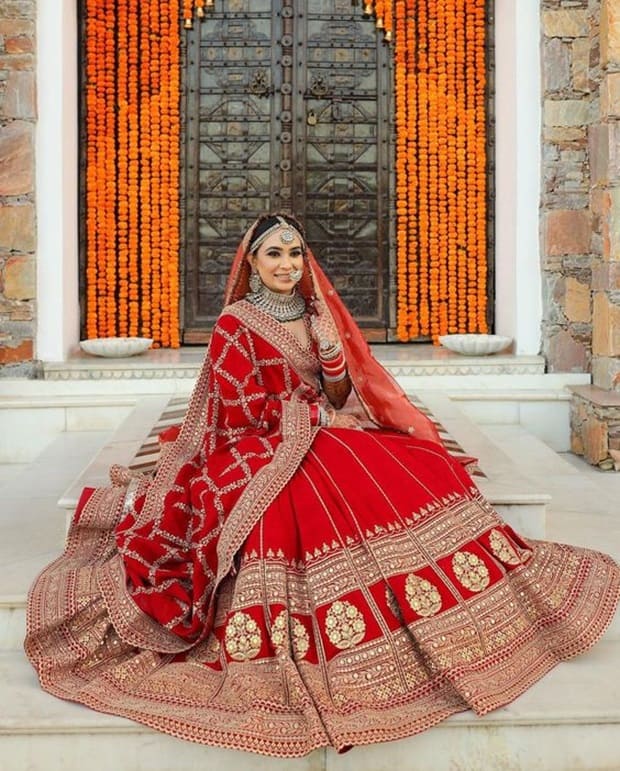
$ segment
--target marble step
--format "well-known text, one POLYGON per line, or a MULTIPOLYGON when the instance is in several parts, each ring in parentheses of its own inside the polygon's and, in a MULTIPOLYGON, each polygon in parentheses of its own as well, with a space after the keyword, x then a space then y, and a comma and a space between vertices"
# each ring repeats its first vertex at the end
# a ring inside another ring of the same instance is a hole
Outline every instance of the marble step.
POLYGON ((32 463, 4 466, 0 490, 0 650, 21 647, 25 625, 25 604, 27 591, 38 572, 62 551, 65 534, 65 513, 57 505, 59 494, 79 472, 87 459, 96 455, 111 437, 110 431, 61 432, 32 463))
MULTIPOLYGON (((501 353, 489 356, 463 356, 443 348, 427 344, 400 344, 396 345, 372 344, 371 348, 376 358, 397 377, 469 375, 542 375, 546 364, 542 356, 501 353)), ((43 362, 43 376, 46 381, 145 379, 195 378, 200 368, 205 350, 202 345, 171 350, 166 349, 150 350, 143 354, 129 358, 109 359, 91 356, 77 350, 64 362, 43 362)))
POLYGON ((545 444, 518 425, 485 425, 480 428, 492 444, 518 464, 525 479, 536 488, 546 488, 550 493, 546 517, 546 534, 549 539, 588 547, 609 553, 620 563, 620 474, 613 472, 605 472, 588 464, 585 460, 569 453, 557 454, 545 444))
POLYGON ((178 740, 124 719, 105 715, 54 698, 40 691, 33 670, 20 652, 0 653, 0 696, 4 708, 0 712, 0 771, 76 771, 84 767, 86 757, 89 771, 193 771, 204 768, 214 771, 274 771, 391 771, 399 768, 408 771, 475 771, 499 769, 510 771, 567 771, 577 769, 616 771, 620 766, 620 682, 616 676, 620 652, 620 641, 605 639, 586 654, 556 668, 512 704, 480 719, 468 712, 456 715, 429 731, 402 741, 357 748, 341 756, 330 750, 318 750, 306 758, 278 760, 231 750, 215 749, 178 740))
POLYGON ((475 478, 475 482, 483 494, 505 520, 525 536, 540 539, 546 537, 546 508, 551 498, 544 483, 536 483, 522 474, 519 458, 511 457, 485 434, 481 427, 468 417, 450 397, 444 393, 436 391, 418 390, 416 395, 428 407, 458 444, 464 448, 469 455, 476 457, 485 476, 475 478))
POLYGON ((25 635, 26 621, 26 594, 19 595, 0 595, 0 654, 6 651, 14 651, 22 648, 25 635))
POLYGON ((127 417, 122 421, 109 440, 95 455, 85 459, 83 467, 59 497, 58 505, 71 515, 76 506, 84 486, 98 487, 109 484, 109 468, 115 464, 130 466, 149 435, 154 425, 171 400, 170 395, 151 395, 141 397, 127 417))

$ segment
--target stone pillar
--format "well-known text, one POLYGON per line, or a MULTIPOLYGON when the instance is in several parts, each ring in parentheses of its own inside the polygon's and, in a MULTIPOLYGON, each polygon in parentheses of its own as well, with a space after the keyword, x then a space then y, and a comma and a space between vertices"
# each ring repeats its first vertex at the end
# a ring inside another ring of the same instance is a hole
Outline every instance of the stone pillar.
POLYGON ((567 2, 559 0, 542 0, 543 97, 542 222, 543 349, 549 372, 589 372, 592 351, 591 264, 593 216, 590 207, 590 174, 588 158, 588 126, 594 117, 598 92, 598 17, 600 9, 598 0, 567 2))
POLYGON ((593 355, 592 372, 594 385, 607 390, 620 391, 620 0, 603 0, 601 19, 601 61, 602 75, 599 122, 591 129, 592 210, 600 220, 602 239, 600 251, 593 263, 593 355))
POLYGON ((590 208, 594 228, 592 256, 592 387, 574 389, 571 421, 573 449, 593 464, 620 470, 620 0, 602 0, 600 18, 600 96, 598 114, 589 131, 589 150, 591 177, 590 208))
POLYGON ((0 0, 0 375, 31 375, 33 368, 35 329, 35 284, 34 136, 36 116, 35 83, 35 0, 0 0))

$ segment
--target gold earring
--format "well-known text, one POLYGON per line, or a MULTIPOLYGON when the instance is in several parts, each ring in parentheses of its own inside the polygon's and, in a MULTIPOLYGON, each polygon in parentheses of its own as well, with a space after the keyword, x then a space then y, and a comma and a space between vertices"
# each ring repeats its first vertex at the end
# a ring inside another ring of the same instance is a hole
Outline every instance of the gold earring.
POLYGON ((262 281, 259 274, 253 265, 251 268, 251 273, 249 279, 249 288, 252 293, 258 293, 262 285, 262 281))

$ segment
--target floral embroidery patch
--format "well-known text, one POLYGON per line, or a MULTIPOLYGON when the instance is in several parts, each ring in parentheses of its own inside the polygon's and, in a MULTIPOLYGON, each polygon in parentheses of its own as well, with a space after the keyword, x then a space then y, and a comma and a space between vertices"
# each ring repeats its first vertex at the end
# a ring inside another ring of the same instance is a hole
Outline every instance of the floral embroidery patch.
POLYGON ((480 557, 470 552, 462 551, 457 551, 452 560, 452 567, 457 578, 462 585, 467 589, 473 592, 480 592, 488 586, 490 581, 490 572, 480 557))
POLYGON ((255 658, 258 654, 260 650, 262 641, 262 635, 257 623, 249 614, 241 612, 236 612, 229 620, 226 627, 225 636, 225 646, 228 653, 232 659, 239 661, 246 661, 255 658))
POLYGON ((406 579, 405 590, 407 599, 413 611, 417 614, 424 617, 429 617, 438 613, 442 605, 442 601, 441 596, 436 586, 429 581, 413 574, 409 574, 406 579))
POLYGON ((355 605, 347 601, 336 601, 329 608, 325 622, 325 631, 331 643, 336 647, 343 650, 354 646, 363 640, 366 630, 366 625, 362 614, 355 605))
MULTIPOLYGON (((297 619, 292 616, 291 627, 292 647, 296 659, 303 659, 306 655, 310 646, 308 633, 304 625, 297 619)), ((280 650, 285 644, 288 637, 287 612, 283 610, 279 614, 274 621, 271 633, 271 639, 275 648, 280 650)))
POLYGON ((493 553, 502 563, 509 565, 519 565, 521 561, 517 553, 508 540, 505 535, 498 530, 495 529, 490 532, 490 546, 493 553))

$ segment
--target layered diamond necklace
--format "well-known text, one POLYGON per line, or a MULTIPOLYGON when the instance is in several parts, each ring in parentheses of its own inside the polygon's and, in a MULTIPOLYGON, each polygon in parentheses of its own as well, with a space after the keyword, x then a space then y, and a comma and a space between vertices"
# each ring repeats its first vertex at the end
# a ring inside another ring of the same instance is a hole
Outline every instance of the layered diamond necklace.
POLYGON ((257 292, 252 292, 246 295, 246 299, 256 307, 263 311, 278 321, 283 322, 293 321, 303 317, 306 311, 306 304, 304 298, 295 290, 290 294, 286 294, 275 292, 269 289, 262 283, 257 292))

